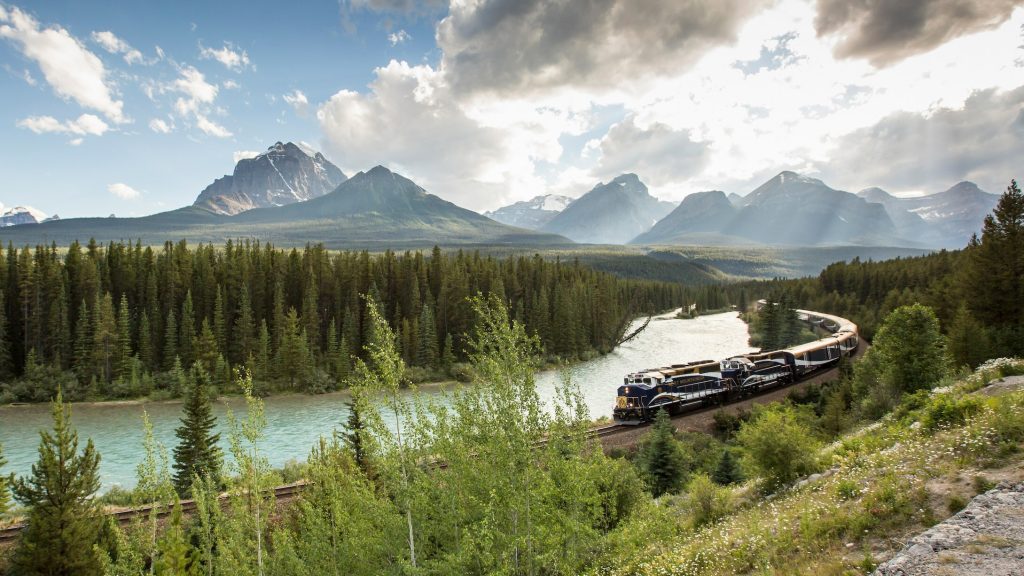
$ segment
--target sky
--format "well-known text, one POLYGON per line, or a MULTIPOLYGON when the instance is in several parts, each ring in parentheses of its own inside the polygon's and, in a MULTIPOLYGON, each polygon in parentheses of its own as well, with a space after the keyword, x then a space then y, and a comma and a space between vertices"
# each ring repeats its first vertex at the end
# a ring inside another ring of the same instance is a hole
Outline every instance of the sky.
POLYGON ((622 173, 634 172, 662 199, 676 201, 695 191, 716 190, 745 194, 782 170, 794 170, 850 192, 874 185, 903 196, 939 192, 964 179, 999 194, 1024 168, 1024 0, 451 0, 353 0, 301 2, 38 1, 0 4, 0 164, 7 184, 0 189, 3 206, 27 205, 61 216, 140 216, 188 205, 214 179, 230 173, 237 159, 254 155, 281 140, 317 149, 349 175, 382 164, 446 199, 479 212, 550 192, 576 197, 622 173))

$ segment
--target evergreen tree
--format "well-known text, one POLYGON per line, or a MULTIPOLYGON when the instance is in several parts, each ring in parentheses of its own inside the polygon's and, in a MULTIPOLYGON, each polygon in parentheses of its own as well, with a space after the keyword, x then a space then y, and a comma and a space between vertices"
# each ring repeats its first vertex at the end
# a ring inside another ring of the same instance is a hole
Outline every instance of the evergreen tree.
POLYGON ((176 501, 173 508, 171 519, 158 542, 158 553, 153 564, 153 575, 158 576, 197 576, 201 574, 198 563, 194 561, 193 555, 183 527, 180 502, 176 501))
POLYGON ((164 370, 172 370, 176 359, 180 359, 177 346, 178 334, 176 318, 173 306, 168 312, 165 324, 164 347, 163 354, 164 370))
MULTIPOLYGON (((222 291, 218 284, 216 293, 214 311, 212 332, 215 340, 217 350, 227 354, 228 333, 222 291)), ((205 351, 200 343, 200 351, 205 353, 205 351)))
POLYGON ((441 358, 441 367, 443 371, 448 372, 450 371, 452 366, 455 362, 455 356, 453 348, 453 341, 452 336, 449 332, 445 337, 444 349, 441 358))
POLYGON ((346 429, 343 435, 345 445, 351 452, 355 463, 364 473, 369 474, 368 457, 367 452, 364 447, 364 439, 367 433, 366 426, 361 414, 361 410, 358 405, 357 401, 354 399, 345 403, 350 413, 346 422, 346 429))
POLYGON ((717 483, 721 485, 727 485, 736 483, 744 480, 738 463, 732 455, 732 451, 727 449, 723 452, 712 478, 717 483))
POLYGON ((132 367, 132 347, 130 316, 128 300, 126 295, 122 295, 119 303, 117 317, 117 332, 116 355, 115 368, 116 366, 116 377, 124 379, 129 377, 132 367))
POLYGON ((991 345, 988 333, 984 326, 974 318, 966 304, 962 304, 949 328, 947 350, 954 367, 967 366, 973 369, 977 367, 991 356, 991 345))
POLYGON ((221 434, 212 432, 216 426, 216 419, 212 412, 211 402, 208 393, 209 382, 206 371, 197 363, 191 371, 190 386, 183 409, 184 413, 181 422, 175 433, 180 442, 174 450, 174 485, 179 495, 187 494, 192 485, 194 476, 219 480, 222 453, 217 445, 221 434))
POLYGON ((197 362, 200 362, 208 374, 216 374, 216 368, 218 359, 220 355, 220 348, 218 344, 217 339, 207 319, 203 318, 200 333, 197 343, 197 362))
POLYGON ((28 508, 27 526, 11 559, 12 573, 20 575, 99 575, 101 570, 99 559, 93 548, 98 539, 100 523, 99 512, 93 499, 100 485, 98 470, 100 458, 91 441, 79 452, 78 435, 70 423, 70 406, 63 403, 60 390, 52 404, 53 431, 40 431, 39 460, 32 467, 32 476, 19 478, 12 487, 16 500, 28 508))
POLYGON ((237 344, 238 348, 236 357, 240 359, 246 359, 254 351, 256 335, 252 304, 248 287, 243 284, 240 297, 238 314, 236 316, 235 323, 234 340, 237 344))
POLYGON ((10 343, 8 340, 7 322, 6 318, 4 292, 0 289, 0 381, 6 381, 13 373, 13 368, 10 343))
POLYGON ((674 427, 667 412, 663 410, 658 410, 653 426, 639 455, 642 471, 652 495, 656 497, 669 492, 675 492, 681 487, 684 479, 685 469, 678 447, 678 443, 674 436, 674 427))
POLYGON ((422 308, 419 318, 419 330, 418 349, 416 355, 416 364, 425 367, 436 368, 439 360, 439 350, 435 319, 432 306, 428 301, 422 308))
POLYGON ((284 326, 280 348, 277 357, 277 367, 283 377, 287 378, 290 386, 294 388, 297 380, 302 379, 308 370, 309 360, 309 354, 306 339, 300 331, 300 325, 297 313, 294 308, 290 308, 284 322, 284 326))
POLYGON ((195 360, 195 351, 194 347, 196 336, 196 323, 191 290, 189 290, 186 295, 182 308, 179 330, 178 347, 178 354, 182 357, 182 361, 187 365, 191 365, 195 360))
POLYGON ((117 325, 112 302, 112 298, 109 293, 105 293, 97 301, 93 311, 93 335, 92 340, 94 348, 94 360, 96 371, 105 383, 109 382, 113 379, 117 345, 117 325))
POLYGON ((139 323, 138 350, 139 358, 146 370, 153 372, 155 369, 154 354, 152 338, 152 329, 147 311, 143 310, 139 323))

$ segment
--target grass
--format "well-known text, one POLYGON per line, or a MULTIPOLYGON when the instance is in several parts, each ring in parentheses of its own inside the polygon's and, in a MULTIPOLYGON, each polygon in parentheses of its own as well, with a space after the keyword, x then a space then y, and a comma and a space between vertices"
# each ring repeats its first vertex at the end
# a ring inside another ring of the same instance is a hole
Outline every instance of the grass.
MULTIPOLYGON (((819 456, 833 471, 825 478, 761 498, 756 485, 750 483, 735 490, 732 500, 740 502, 736 511, 716 523, 694 529, 682 509, 670 503, 655 508, 648 517, 639 517, 616 532, 592 573, 607 575, 828 574, 864 574, 876 564, 871 550, 881 545, 898 546, 910 532, 920 531, 936 522, 936 514, 929 505, 928 480, 969 468, 982 469, 1020 460, 1021 443, 1024 439, 1024 391, 983 399, 971 396, 971 413, 926 427, 918 424, 929 412, 946 413, 947 407, 1003 370, 988 368, 933 396, 924 405, 846 436, 824 449, 819 456)), ((1024 363, 1015 362, 1010 370, 1024 369, 1024 363)), ((967 501, 955 502, 960 509, 967 501)))

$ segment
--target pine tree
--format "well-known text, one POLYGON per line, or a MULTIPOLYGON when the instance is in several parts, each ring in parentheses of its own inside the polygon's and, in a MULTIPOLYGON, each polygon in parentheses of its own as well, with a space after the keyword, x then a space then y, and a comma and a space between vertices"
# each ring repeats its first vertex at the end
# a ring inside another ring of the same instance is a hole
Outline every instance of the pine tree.
POLYGON ((306 339, 300 329, 299 318, 294 308, 290 308, 284 322, 284 326, 281 343, 277 357, 277 365, 281 375, 289 380, 289 385, 294 388, 298 379, 302 379, 308 369, 309 359, 309 352, 306 339))
POLYGON ((731 450, 726 449, 723 453, 720 459, 712 478, 717 483, 721 485, 728 485, 742 481, 743 477, 739 466, 732 454, 731 450))
POLYGON ((100 523, 99 513, 93 498, 100 485, 98 470, 100 458, 90 439, 80 453, 78 447, 78 434, 70 424, 70 406, 63 403, 63 394, 59 391, 52 405, 54 431, 40 431, 39 461, 32 466, 32 476, 17 479, 13 488, 15 499, 28 508, 27 526, 11 559, 12 573, 22 575, 99 575, 101 570, 98 557, 93 549, 98 539, 100 523))
POLYGON ((178 334, 175 312, 172 307, 168 312, 165 324, 165 328, 163 358, 164 369, 169 370, 173 369, 176 359, 180 360, 177 344, 178 334))
POLYGON ((0 289, 0 381, 7 381, 13 373, 13 366, 10 345, 8 340, 7 323, 5 309, 4 291, 0 289))
POLYGON ((674 435, 674 427, 668 414, 665 410, 659 410, 657 414, 651 431, 639 457, 642 464, 642 469, 652 495, 657 497, 668 492, 673 492, 679 489, 682 484, 685 471, 674 435))
POLYGON ((353 459, 359 468, 369 476, 368 455, 364 445, 364 439, 367 433, 366 426, 357 402, 354 399, 345 403, 349 411, 349 415, 346 424, 346 429, 343 435, 345 445, 352 453, 353 459))
POLYGON ((208 374, 216 374, 215 370, 220 351, 216 336, 210 326, 208 320, 204 317, 201 327, 196 349, 196 361, 201 363, 208 374))
POLYGON ((991 353, 991 346, 988 333, 985 329, 972 315, 966 304, 961 304, 953 321, 949 328, 948 339, 948 353, 954 366, 958 367, 966 365, 973 369, 989 358, 991 353))
POLYGON ((94 360, 97 373, 101 375, 103 382, 110 382, 114 374, 114 362, 116 358, 117 338, 117 325, 112 302, 112 298, 109 293, 105 293, 97 301, 93 311, 93 332, 94 360))
POLYGON ((261 320, 259 335, 257 342, 255 360, 257 371, 256 377, 264 380, 269 377, 269 370, 271 350, 271 339, 266 320, 261 320))
POLYGON ((139 325, 138 350, 139 358, 146 370, 151 372, 155 369, 151 327, 148 313, 144 310, 140 319, 139 325))
MULTIPOLYGON (((216 293, 214 310, 212 331, 214 336, 217 350, 227 354, 228 333, 222 291, 218 284, 216 293)), ((205 352, 201 343, 200 348, 201 353, 205 352)))
POLYGON ((445 342, 443 352, 441 359, 441 367, 443 371, 448 372, 456 361, 453 346, 453 341, 452 336, 449 332, 445 337, 445 342))
POLYGON ((190 387, 183 410, 184 414, 175 433, 180 442, 174 450, 174 485, 179 495, 187 494, 192 485, 194 475, 203 478, 208 477, 216 481, 220 476, 221 451, 217 444, 220 437, 220 433, 212 433, 216 426, 216 419, 212 412, 211 402, 208 393, 209 381, 206 373, 198 363, 192 368, 190 387))
POLYGON ((438 360, 439 350, 435 319, 432 306, 428 301, 422 308, 419 319, 419 329, 418 348, 416 356, 416 364, 420 366, 436 368, 438 364, 438 360))
POLYGON ((242 284, 239 305, 239 309, 235 321, 234 341, 237 342, 237 359, 247 359, 254 349, 256 336, 255 331, 255 325, 250 294, 247 285, 242 284))
POLYGON ((178 354, 182 357, 182 361, 187 365, 191 365, 195 359, 195 355, 196 323, 191 290, 189 290, 186 295, 182 308, 179 331, 180 335, 178 341, 178 354))
POLYGON ((129 377, 132 367, 132 348, 130 316, 128 300, 126 295, 122 295, 119 304, 117 318, 117 329, 116 360, 115 364, 116 370, 116 377, 124 379, 129 377))

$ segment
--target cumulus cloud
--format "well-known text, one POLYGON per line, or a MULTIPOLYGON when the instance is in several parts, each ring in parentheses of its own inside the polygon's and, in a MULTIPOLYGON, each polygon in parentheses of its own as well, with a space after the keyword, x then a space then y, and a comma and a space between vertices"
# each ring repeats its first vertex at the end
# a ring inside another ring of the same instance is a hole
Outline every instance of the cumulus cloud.
POLYGON ((101 112, 108 120, 117 123, 127 122, 123 109, 123 102, 115 97, 113 88, 107 79, 107 72, 101 60, 65 29, 59 26, 43 28, 35 18, 15 7, 5 8, 0 6, 0 36, 12 41, 20 50, 24 56, 36 62, 46 81, 61 98, 73 100, 83 107, 101 112))
POLYGON ((159 133, 166 134, 171 132, 174 127, 168 123, 164 119, 154 118, 150 120, 148 125, 150 129, 154 132, 159 133))
POLYGON ((220 63, 230 70, 237 72, 244 70, 250 66, 250 60, 245 50, 237 50, 230 42, 225 42, 222 48, 218 49, 204 47, 200 43, 200 58, 205 59, 214 60, 220 63))
POLYGON ((656 123, 649 126, 638 126, 635 117, 631 117, 613 126, 603 138, 594 145, 600 149, 600 160, 594 172, 603 179, 609 179, 626 172, 634 172, 641 175, 652 187, 661 187, 686 180, 700 173, 709 162, 710 152, 706 143, 693 141, 688 130, 674 130, 664 124, 656 123))
POLYGON ((305 94, 297 89, 285 94, 282 97, 287 104, 293 107, 300 116, 304 116, 308 111, 309 103, 305 94))
POLYGON ((192 118, 196 128, 208 135, 220 138, 226 138, 232 136, 232 132, 223 126, 211 120, 209 116, 219 91, 218 86, 207 82, 204 75, 194 67, 186 66, 179 69, 179 77, 168 85, 164 86, 163 90, 181 94, 174 103, 174 110, 181 118, 192 118))
POLYGON ((928 51, 954 38, 998 26, 1009 19, 1016 6, 1024 5, 1023 0, 921 0, 902 2, 887 0, 818 0, 816 26, 819 35, 836 35, 842 38, 834 49, 838 58, 866 58, 875 66, 885 66, 913 55, 928 51))
POLYGON ((235 151, 233 154, 233 161, 236 165, 240 160, 246 159, 253 158, 259 155, 261 153, 257 151, 245 150, 240 151, 235 151))
MULTIPOLYGON (((533 177, 534 161, 555 161, 561 151, 556 139, 562 127, 548 131, 543 122, 515 120, 501 126, 485 124, 469 115, 456 102, 441 73, 427 65, 411 66, 404 62, 391 61, 386 67, 377 69, 368 95, 342 89, 318 108, 317 117, 325 138, 325 148, 349 170, 363 169, 383 163, 415 180, 430 191, 465 206, 477 208, 490 208, 503 199, 539 193, 543 185, 533 177)), ((507 119, 514 115, 502 114, 507 119)))
POLYGON ((94 31, 91 36, 93 40, 111 54, 122 54, 124 61, 130 65, 137 63, 144 63, 144 58, 141 52, 133 47, 110 31, 94 31))
POLYGON ((698 0, 687 2, 637 2, 626 0, 569 0, 562 2, 543 0, 504 1, 500 0, 484 0, 477 2, 454 3, 436 31, 438 44, 443 51, 443 68, 450 72, 452 85, 465 89, 488 92, 531 91, 570 86, 597 88, 620 84, 654 74, 682 71, 693 63, 710 48, 733 41, 740 25, 758 8, 769 2, 760 0, 698 0))
POLYGON ((930 114, 899 112, 887 116, 874 125, 845 135, 836 142, 834 160, 822 172, 852 190, 874 185, 897 191, 916 190, 930 192, 941 191, 961 180, 971 180, 990 192, 1000 192, 1012 178, 1022 179, 1021 152, 1024 148, 1024 86, 1003 93, 993 89, 977 92, 960 109, 942 108, 930 114))
POLYGON ((100 118, 91 114, 83 114, 76 119, 62 122, 51 116, 34 116, 23 119, 17 122, 17 126, 27 129, 37 134, 53 133, 77 135, 81 136, 88 135, 100 136, 109 130, 109 126, 100 118))
POLYGON ((140 192, 126 184, 119 182, 106 186, 109 193, 123 200, 135 200, 142 196, 140 192))

